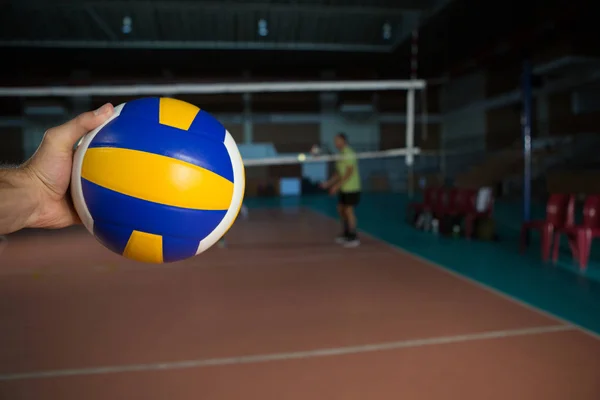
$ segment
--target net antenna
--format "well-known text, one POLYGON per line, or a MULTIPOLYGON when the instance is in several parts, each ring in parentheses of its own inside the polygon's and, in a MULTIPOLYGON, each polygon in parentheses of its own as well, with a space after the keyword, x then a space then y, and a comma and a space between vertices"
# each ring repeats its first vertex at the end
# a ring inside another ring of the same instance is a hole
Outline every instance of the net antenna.
MULTIPOLYGON (((368 158, 380 156, 405 156, 405 162, 412 176, 415 155, 420 154, 420 149, 415 146, 414 136, 415 114, 415 91, 426 89, 426 81, 417 79, 408 80, 363 80, 341 81, 300 81, 278 82, 222 83, 193 83, 159 84, 115 85, 20 87, 0 87, 0 97, 66 97, 89 96, 171 96, 185 94, 228 94, 294 92, 337 92, 360 91, 407 91, 406 118, 406 148, 386 151, 361 154, 361 158, 368 158)), ((298 162, 298 158, 279 158, 280 163, 289 163, 298 162)), ((315 157, 315 161, 335 160, 337 156, 315 157)), ((251 160, 246 160, 245 165, 252 165, 251 160)))
MULTIPOLYGON (((414 146, 415 90, 407 90, 407 132, 410 128, 414 131, 406 133, 406 144, 407 148, 413 148, 414 146), (412 142, 409 145, 409 138, 412 142)), ((419 33, 418 29, 413 29, 411 36, 411 54, 410 61, 411 81, 418 81, 419 51, 419 33)), ((421 103, 420 105, 421 123, 420 127, 422 141, 426 141, 428 133, 427 108, 427 104, 426 87, 424 87, 420 94, 421 103)), ((414 194, 415 181, 414 168, 414 159, 412 155, 407 157, 406 163, 408 170, 408 194, 411 199, 414 194)))

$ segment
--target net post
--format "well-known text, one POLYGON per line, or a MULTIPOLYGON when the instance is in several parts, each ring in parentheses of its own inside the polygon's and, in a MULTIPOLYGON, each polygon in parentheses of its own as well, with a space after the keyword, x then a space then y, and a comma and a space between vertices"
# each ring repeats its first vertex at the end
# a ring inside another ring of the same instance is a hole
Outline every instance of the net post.
POLYGON ((427 92, 427 88, 425 88, 420 91, 421 97, 420 121, 421 131, 421 137, 423 141, 428 140, 428 107, 427 92))
POLYGON ((414 195, 414 127, 415 123, 414 119, 415 115, 415 89, 410 89, 407 91, 406 106, 406 130, 405 134, 406 136, 405 141, 407 153, 405 160, 407 168, 408 182, 408 194, 411 199, 414 195))
MULTIPOLYGON (((407 90, 406 109, 406 138, 405 142, 407 150, 406 160, 408 183, 408 195, 411 200, 414 196, 414 157, 414 137, 415 115, 415 90, 414 87, 407 90)), ((413 29, 411 33, 411 54, 410 61, 411 79, 413 83, 417 79, 418 63, 418 40, 419 36, 418 29, 413 29)))
POLYGON ((245 144, 251 144, 253 141, 253 134, 252 111, 252 95, 249 93, 243 93, 243 135, 245 144))
POLYGON ((532 164, 531 155, 531 130, 532 108, 532 76, 531 65, 527 59, 523 64, 521 80, 522 96, 522 105, 523 109, 522 120, 523 152, 524 165, 523 178, 523 221, 527 223, 530 219, 531 203, 531 168, 532 164))

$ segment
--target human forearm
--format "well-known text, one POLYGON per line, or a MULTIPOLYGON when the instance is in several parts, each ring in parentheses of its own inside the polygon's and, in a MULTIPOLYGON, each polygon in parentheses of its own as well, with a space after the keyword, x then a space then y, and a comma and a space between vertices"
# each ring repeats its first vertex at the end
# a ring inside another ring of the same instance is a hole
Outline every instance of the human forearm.
POLYGON ((340 177, 339 176, 336 172, 329 180, 327 180, 324 184, 325 187, 328 188, 334 185, 338 182, 340 177))
POLYGON ((0 234, 8 234, 14 232, 27 226, 33 217, 36 210, 36 202, 34 192, 28 187, 27 183, 29 180, 27 173, 23 170, 19 168, 0 168, 0 234))

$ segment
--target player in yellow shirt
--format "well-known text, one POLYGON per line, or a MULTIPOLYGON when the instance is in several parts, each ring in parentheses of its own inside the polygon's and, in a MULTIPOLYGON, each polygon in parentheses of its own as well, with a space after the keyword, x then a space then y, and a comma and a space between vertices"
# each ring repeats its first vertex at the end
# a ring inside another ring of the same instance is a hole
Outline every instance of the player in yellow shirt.
POLYGON ((339 133, 335 138, 335 145, 342 157, 336 164, 336 170, 332 177, 320 186, 324 189, 328 189, 331 195, 338 193, 338 211, 342 224, 343 232, 336 240, 337 243, 342 244, 346 247, 357 247, 360 243, 356 233, 357 221, 354 209, 359 203, 361 191, 361 184, 358 163, 355 152, 349 145, 345 134, 339 133))

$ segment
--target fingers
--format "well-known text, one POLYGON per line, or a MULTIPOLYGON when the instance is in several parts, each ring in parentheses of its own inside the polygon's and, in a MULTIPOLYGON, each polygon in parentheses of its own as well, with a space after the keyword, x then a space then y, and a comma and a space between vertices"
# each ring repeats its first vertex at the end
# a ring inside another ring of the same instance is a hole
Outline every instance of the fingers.
POLYGON ((95 111, 87 112, 80 115, 64 124, 46 131, 45 140, 51 142, 54 148, 59 151, 71 152, 74 146, 81 137, 101 125, 113 115, 114 107, 109 103, 104 105, 95 111))

